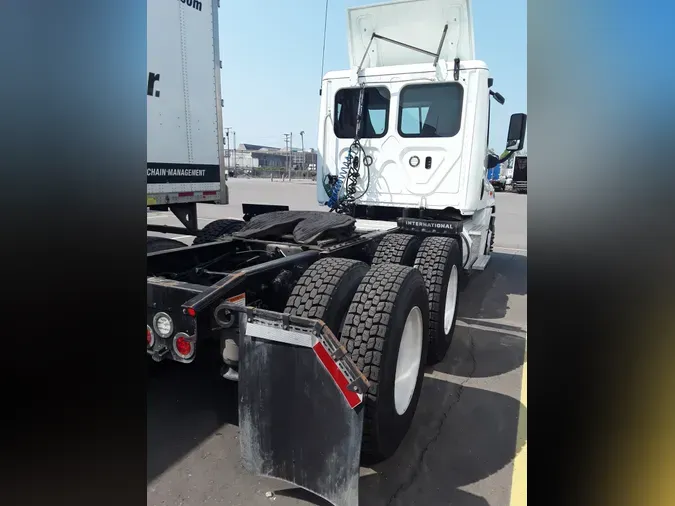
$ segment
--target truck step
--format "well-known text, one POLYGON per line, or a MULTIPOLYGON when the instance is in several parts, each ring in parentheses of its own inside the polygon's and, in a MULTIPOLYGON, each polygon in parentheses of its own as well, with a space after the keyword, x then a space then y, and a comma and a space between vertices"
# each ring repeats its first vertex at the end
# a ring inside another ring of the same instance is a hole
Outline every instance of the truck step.
POLYGON ((473 264, 471 268, 473 270, 483 271, 486 267, 491 257, 491 255, 480 255, 477 259, 473 264))

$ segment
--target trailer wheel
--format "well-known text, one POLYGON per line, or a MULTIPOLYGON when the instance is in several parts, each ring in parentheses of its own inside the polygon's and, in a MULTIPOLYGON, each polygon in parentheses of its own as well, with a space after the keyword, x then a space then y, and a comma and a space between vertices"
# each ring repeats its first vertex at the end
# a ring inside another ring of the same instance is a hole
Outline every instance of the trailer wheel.
POLYGON ((202 229, 198 233, 193 242, 194 245, 204 244, 217 241, 220 237, 231 234, 241 229, 245 224, 245 222, 240 220, 226 219, 219 219, 209 223, 202 229))
POLYGON ((287 302, 285 312, 300 317, 320 319, 328 326, 335 335, 339 336, 341 327, 351 303, 353 297, 362 279, 368 271, 369 267, 366 263, 354 260, 339 258, 324 258, 312 264, 303 274, 295 285, 287 302))
POLYGON ((411 266, 413 265, 420 241, 419 237, 413 235, 393 233, 384 236, 380 242, 376 250, 372 261, 372 265, 376 265, 388 263, 411 266))
POLYGON ((346 347, 350 357, 369 380, 371 386, 364 398, 365 409, 362 448, 362 462, 367 465, 379 462, 393 455, 408 431, 420 396, 423 374, 423 362, 427 352, 429 321, 429 304, 423 278, 420 272, 412 267, 386 263, 371 268, 361 282, 350 306, 342 331, 341 342, 346 347))
POLYGON ((182 242, 177 240, 164 237, 156 236, 147 236, 147 252, 149 253, 162 251, 185 247, 188 246, 182 242))
POLYGON ((415 267, 420 270, 424 278, 430 305, 430 339, 427 358, 427 364, 434 364, 443 360, 450 346, 454 332, 457 314, 460 275, 462 270, 462 257, 459 245, 456 239, 448 237, 428 237, 421 244, 415 263, 415 267))

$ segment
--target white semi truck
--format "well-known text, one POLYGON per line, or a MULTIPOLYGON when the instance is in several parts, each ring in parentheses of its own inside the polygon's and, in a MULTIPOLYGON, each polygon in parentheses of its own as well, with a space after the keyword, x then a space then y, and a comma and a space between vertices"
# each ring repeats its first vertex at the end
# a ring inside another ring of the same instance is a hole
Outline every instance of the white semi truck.
MULTIPOLYGON (((487 64, 475 58, 470 0, 408 0, 348 10, 350 69, 327 73, 322 80, 318 140, 317 197, 327 211, 290 211, 287 207, 245 203, 242 220, 217 220, 196 233, 201 242, 191 247, 170 239, 150 247, 147 258, 147 355, 157 362, 168 359, 188 365, 200 354, 218 353, 222 359, 221 376, 238 382, 241 453, 246 468, 259 475, 279 478, 314 492, 336 505, 357 505, 359 464, 381 461, 393 455, 410 427, 420 394, 425 365, 442 361, 451 344, 456 322, 461 279, 485 268, 492 254, 496 222, 495 198, 485 172, 523 147, 526 115, 512 115, 503 157, 488 156, 491 97, 503 104, 504 98, 493 91, 487 64)), ((204 0, 199 11, 187 1, 165 2, 149 0, 149 6, 173 11, 162 33, 189 28, 187 17, 213 11, 211 38, 215 38, 216 7, 204 0)), ((174 95, 176 111, 198 86, 184 68, 183 46, 169 46, 174 59, 182 62, 182 92, 174 95)), ((215 51, 200 34, 205 54, 215 51)), ((220 106, 210 112, 220 122, 220 106)))

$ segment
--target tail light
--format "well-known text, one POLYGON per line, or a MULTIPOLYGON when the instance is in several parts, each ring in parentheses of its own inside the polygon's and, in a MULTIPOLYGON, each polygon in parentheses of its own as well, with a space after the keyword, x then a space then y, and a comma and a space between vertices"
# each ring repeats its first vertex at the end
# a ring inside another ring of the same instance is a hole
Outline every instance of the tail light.
POLYGON ((181 332, 176 334, 173 341, 173 345, 174 351, 179 357, 183 359, 187 359, 191 358, 194 354, 195 349, 194 340, 184 333, 181 332))
POLYGON ((154 344, 155 338, 154 339, 154 334, 150 326, 146 326, 146 340, 147 348, 152 348, 154 344))

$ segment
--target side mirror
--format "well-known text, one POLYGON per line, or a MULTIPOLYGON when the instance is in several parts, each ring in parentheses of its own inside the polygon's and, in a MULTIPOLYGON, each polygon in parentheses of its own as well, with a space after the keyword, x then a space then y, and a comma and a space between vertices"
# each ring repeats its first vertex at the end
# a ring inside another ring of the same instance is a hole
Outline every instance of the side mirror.
POLYGON ((490 91, 490 95, 501 105, 504 105, 505 101, 505 98, 500 93, 492 91, 490 91))
POLYGON ((513 152, 519 151, 523 149, 525 137, 526 127, 527 115, 522 113, 518 113, 511 116, 507 138, 506 150, 513 152))
POLYGON ((495 155, 490 153, 489 155, 488 153, 487 165, 487 169, 491 169, 495 167, 499 164, 500 160, 500 158, 499 157, 495 155))

